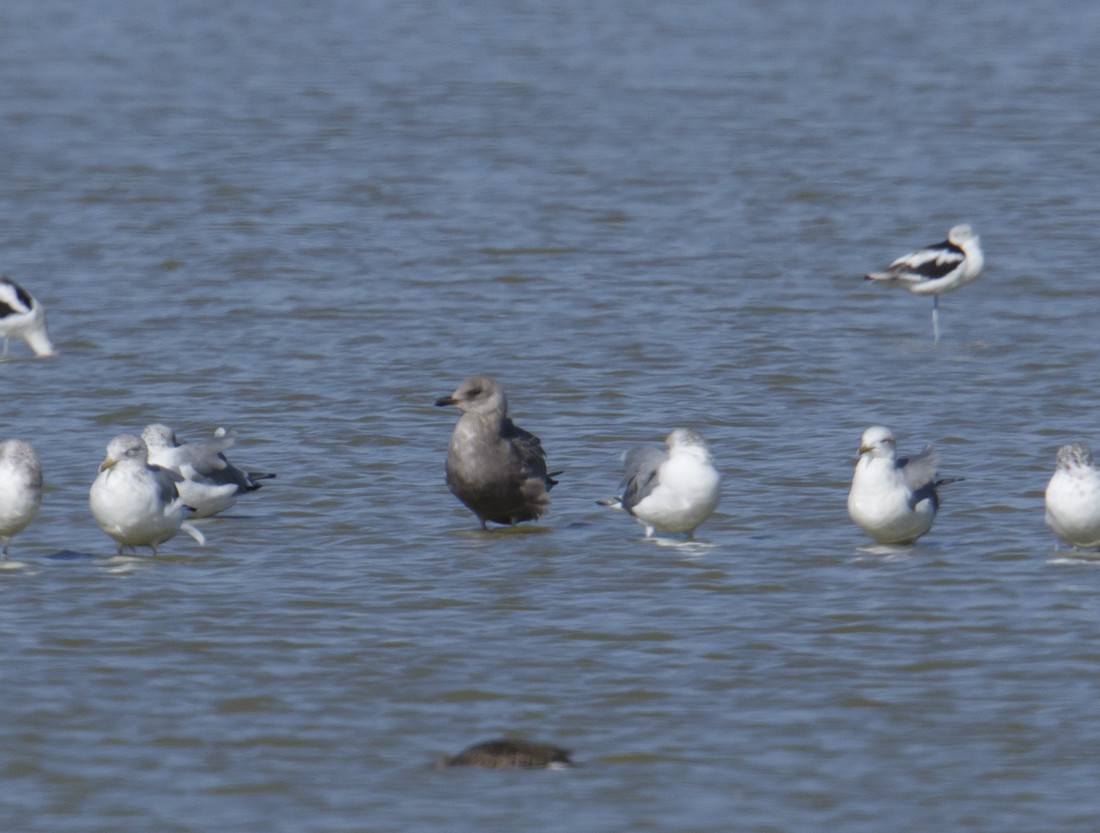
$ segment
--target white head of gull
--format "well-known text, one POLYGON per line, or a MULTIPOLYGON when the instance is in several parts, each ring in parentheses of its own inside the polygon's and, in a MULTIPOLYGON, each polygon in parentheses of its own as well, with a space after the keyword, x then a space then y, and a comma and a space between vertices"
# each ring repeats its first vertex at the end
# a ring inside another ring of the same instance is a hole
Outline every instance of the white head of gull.
POLYGON ((1100 548, 1100 470, 1096 466, 1089 448, 1083 443, 1075 442, 1061 447, 1057 450, 1055 471, 1045 491, 1045 522, 1059 538, 1076 548, 1100 548))
POLYGON ((10 439, 0 442, 0 543, 3 557, 7 557, 11 538, 24 529, 37 515, 40 507, 43 483, 40 462, 32 446, 23 440, 10 439))
POLYGON ((124 434, 113 438, 107 447, 107 452, 89 492, 89 505, 94 518, 102 529, 117 542, 119 555, 126 547, 149 546, 155 556, 158 545, 172 538, 182 528, 201 545, 205 542, 201 533, 183 518, 190 511, 177 492, 178 476, 164 468, 148 465, 145 442, 136 435, 124 434))
POLYGON ((896 440, 892 432, 883 426, 872 426, 863 433, 847 505, 850 518, 879 544, 910 545, 931 529, 939 506, 937 487, 960 478, 940 479, 937 475, 938 458, 931 445, 927 445, 921 453, 910 458, 898 458, 896 440))
POLYGON ((507 400, 499 383, 488 376, 478 375, 465 379, 452 394, 438 399, 435 406, 455 406, 463 413, 451 434, 445 465, 446 482, 453 494, 477 516, 483 530, 490 522, 506 525, 537 519, 548 509, 550 489, 558 482, 552 477, 560 472, 548 473, 545 454, 538 438, 514 424, 507 416, 507 400))
POLYGON ((656 447, 636 447, 623 454, 624 469, 620 496, 598 502, 632 514, 644 528, 646 537, 651 537, 657 531, 668 533, 685 533, 692 538, 695 529, 712 514, 719 501, 720 475, 713 465, 707 444, 700 434, 690 429, 680 428, 671 432, 666 439, 667 450, 656 447))
POLYGON ((3 339, 3 356, 7 357, 10 337, 24 339, 38 357, 47 357, 55 355, 56 351, 48 336, 45 311, 41 304, 28 292, 7 276, 0 276, 0 335, 3 339))
POLYGON ((984 263, 984 257, 979 238, 970 225, 960 224, 951 228, 945 241, 927 246, 897 258, 884 271, 868 273, 865 279, 885 282, 900 286, 916 294, 933 296, 933 308, 932 317, 934 341, 939 341, 938 297, 942 293, 956 289, 973 282, 981 273, 984 263))

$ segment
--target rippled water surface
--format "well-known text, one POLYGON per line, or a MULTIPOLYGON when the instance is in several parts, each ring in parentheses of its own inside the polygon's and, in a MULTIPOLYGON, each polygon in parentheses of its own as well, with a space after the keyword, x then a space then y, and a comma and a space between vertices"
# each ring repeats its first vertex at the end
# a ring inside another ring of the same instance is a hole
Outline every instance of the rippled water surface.
POLYGON ((1058 444, 1079 438, 1097 445, 1100 173, 1100 8, 1091 2, 681 2, 167 2, 7 0, 0 6, 0 268, 46 304, 59 357, 35 361, 21 342, 0 366, 1 436, 24 436, 38 447, 48 483, 41 513, 0 570, 0 829, 15 831, 728 831, 1093 831, 1099 828, 1100 563, 1060 551, 1043 524, 1042 494, 1058 444), (280 477, 205 526, 206 548, 181 535, 154 557, 120 558, 89 516, 86 494, 109 438, 158 420, 194 440, 225 424, 239 431, 233 461, 280 477), (542 524, 483 533, 443 486, 442 462, 455 413, 431 405, 474 371, 500 377, 518 422, 540 436, 561 479, 542 524), (633 520, 595 505, 617 488, 619 452, 688 424, 707 436, 724 476, 723 503, 692 544, 645 542, 633 520), (904 452, 934 441, 951 484, 935 529, 914 548, 874 549, 846 517, 845 497, 860 433, 874 422, 892 426, 904 452), (981 233, 988 264, 980 282, 942 299, 940 345, 931 344, 930 301, 858 279, 964 220, 981 233), (579 769, 545 774, 436 770, 435 757, 508 732, 571 747, 579 769))

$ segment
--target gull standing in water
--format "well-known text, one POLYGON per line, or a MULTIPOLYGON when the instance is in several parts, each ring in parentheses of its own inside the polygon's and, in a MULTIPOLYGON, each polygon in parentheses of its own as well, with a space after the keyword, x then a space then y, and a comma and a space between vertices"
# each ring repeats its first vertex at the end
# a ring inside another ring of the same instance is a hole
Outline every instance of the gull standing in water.
POLYGON ((646 537, 651 537, 655 531, 670 533, 685 533, 692 538, 695 529, 714 511, 719 500, 720 475, 713 465, 706 442, 696 431, 680 428, 671 432, 666 439, 667 450, 655 447, 637 447, 623 454, 624 471, 620 497, 598 501, 602 505, 622 509, 633 515, 644 528, 646 537))
POLYGON ((230 463, 223 453, 235 443, 235 433, 219 429, 213 439, 196 442, 181 443, 171 428, 162 424, 150 424, 143 429, 141 436, 147 446, 149 464, 167 469, 180 477, 177 487, 184 504, 194 509, 194 518, 205 518, 219 513, 233 506, 240 494, 260 489, 262 484, 257 481, 276 477, 273 473, 245 472, 230 463))
POLYGON ((1056 455, 1056 469, 1045 491, 1045 521, 1058 537, 1074 547, 1093 548, 1100 546, 1100 470, 1095 465, 1089 448, 1083 443, 1075 442, 1059 448, 1056 455))
POLYGON ((895 283, 916 294, 933 296, 932 318, 934 341, 939 342, 938 296, 942 293, 962 287, 976 280, 984 266, 984 257, 979 238, 970 225, 962 224, 951 227, 946 241, 928 246, 898 258, 883 271, 867 274, 865 279, 895 283))
POLYGON ((452 394, 438 399, 435 406, 455 406, 463 413, 452 432, 445 464, 446 482, 452 493, 478 517, 482 529, 487 528, 487 520, 504 526, 537 519, 548 509, 550 489, 558 482, 552 477, 560 472, 547 473, 546 458, 539 438, 515 425, 507 416, 507 400, 500 384, 488 376, 478 375, 465 379, 452 394))
POLYGON ((2 557, 7 557, 11 538, 25 528, 36 516, 40 507, 43 483, 40 462, 32 446, 26 442, 15 438, 0 442, 0 541, 2 557))
POLYGON ((939 505, 937 486, 956 481, 960 478, 938 479, 936 470, 939 459, 929 444, 921 453, 910 458, 898 458, 895 437, 888 428, 873 425, 863 433, 857 462, 847 503, 849 515, 870 537, 880 544, 912 544, 932 527, 939 505))
POLYGON ((147 461, 147 450, 144 441, 136 435, 124 434, 116 437, 108 444, 106 456, 99 468, 99 473, 90 489, 89 503, 92 514, 102 529, 117 542, 120 556, 125 547, 149 546, 155 556, 157 545, 169 540, 182 528, 201 545, 206 543, 202 533, 183 519, 189 510, 180 497, 177 489, 178 475, 158 466, 150 466, 147 461))
POLYGON ((45 313, 41 304, 36 301, 30 293, 6 276, 0 276, 0 334, 3 338, 3 357, 8 355, 9 339, 13 337, 25 340, 38 357, 54 356, 56 352, 48 336, 45 313))

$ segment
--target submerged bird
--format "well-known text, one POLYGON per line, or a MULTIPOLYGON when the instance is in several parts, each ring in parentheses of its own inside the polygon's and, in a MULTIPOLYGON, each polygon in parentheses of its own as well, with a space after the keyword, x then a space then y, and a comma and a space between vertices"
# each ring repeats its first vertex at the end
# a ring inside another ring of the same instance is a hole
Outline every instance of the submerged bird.
POLYGON ((2 557, 7 557, 11 538, 25 528, 36 516, 40 507, 43 483, 40 462, 32 446, 26 442, 15 438, 0 442, 0 540, 2 557))
POLYGON ((185 504, 193 509, 195 518, 204 518, 220 513, 234 504, 240 494, 260 489, 262 485, 259 481, 276 477, 274 473, 246 472, 229 463, 224 452, 235 443, 235 434, 219 428, 213 439, 196 442, 181 443, 171 428, 162 424, 150 424, 143 429, 141 436, 147 446, 149 464, 167 469, 180 476, 177 488, 185 504))
POLYGON ((680 428, 671 432, 666 439, 667 450, 655 447, 637 447, 623 454, 624 470, 620 497, 599 501, 600 504, 622 509, 633 515, 644 528, 646 537, 651 537, 655 531, 693 535, 694 531, 715 509, 719 500, 720 476, 714 466, 705 440, 694 430, 680 428))
POLYGON ((436 406, 455 406, 463 413, 452 432, 445 464, 446 482, 452 493, 478 517, 483 530, 488 521, 505 525, 537 519, 548 509, 550 489, 558 482, 552 478, 561 472, 548 473, 544 451, 538 438, 514 424, 507 416, 507 401, 501 386, 493 378, 480 375, 465 379, 453 393, 435 401, 436 406))
POLYGON ((895 283, 916 294, 933 296, 933 308, 932 317, 934 341, 939 341, 938 298, 941 293, 957 289, 976 280, 984 266, 984 256, 978 235, 974 233, 970 225, 962 224, 950 228, 947 240, 912 252, 896 259, 884 271, 867 274, 866 279, 895 283))
POLYGON ((931 529, 939 504, 937 486, 956 481, 960 478, 938 479, 936 470, 939 459, 929 444, 921 453, 911 458, 897 458, 896 438, 888 428, 873 425, 863 433, 859 450, 860 457, 856 465, 847 504, 850 518, 879 544, 911 544, 931 529))
POLYGON ((518 739, 497 739, 476 744, 467 748, 455 756, 442 758, 439 762, 442 766, 477 766, 492 769, 562 769, 574 766, 570 756, 570 751, 550 744, 526 740, 518 739))
POLYGON ((177 488, 178 476, 164 468, 148 465, 145 441, 136 435, 124 434, 113 438, 107 447, 107 452, 89 492, 90 509, 99 526, 118 543, 118 553, 122 554, 124 547, 150 546, 155 556, 157 545, 169 540, 182 528, 200 544, 206 543, 202 533, 183 519, 189 510, 180 497, 177 488))
POLYGON ((38 357, 47 357, 55 355, 56 351, 48 336, 45 311, 41 304, 36 301, 30 293, 6 276, 0 276, 0 334, 3 338, 3 357, 8 355, 9 339, 13 337, 25 340, 38 357))
POLYGON ((1084 443, 1076 442, 1059 447, 1056 456, 1056 469, 1045 491, 1045 521, 1058 537, 1074 547, 1093 548, 1100 546, 1100 470, 1095 465, 1089 448, 1084 443))

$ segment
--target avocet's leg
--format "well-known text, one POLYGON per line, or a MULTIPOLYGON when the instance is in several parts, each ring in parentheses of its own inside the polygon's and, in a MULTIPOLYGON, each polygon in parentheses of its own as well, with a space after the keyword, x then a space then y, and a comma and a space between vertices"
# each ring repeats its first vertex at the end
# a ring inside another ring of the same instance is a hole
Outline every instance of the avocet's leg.
POLYGON ((938 301, 938 294, 933 296, 933 301, 932 322, 934 343, 938 343, 939 339, 938 301))

